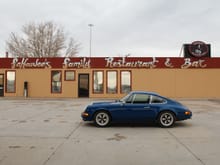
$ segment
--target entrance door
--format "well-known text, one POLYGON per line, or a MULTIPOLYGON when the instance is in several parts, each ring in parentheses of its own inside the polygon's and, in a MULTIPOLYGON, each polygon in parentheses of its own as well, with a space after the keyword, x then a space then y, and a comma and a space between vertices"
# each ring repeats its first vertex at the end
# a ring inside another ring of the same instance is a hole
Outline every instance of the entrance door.
POLYGON ((78 83, 78 97, 89 97, 89 74, 79 74, 78 83))
POLYGON ((0 74, 0 97, 4 96, 4 75, 2 74, 0 74))

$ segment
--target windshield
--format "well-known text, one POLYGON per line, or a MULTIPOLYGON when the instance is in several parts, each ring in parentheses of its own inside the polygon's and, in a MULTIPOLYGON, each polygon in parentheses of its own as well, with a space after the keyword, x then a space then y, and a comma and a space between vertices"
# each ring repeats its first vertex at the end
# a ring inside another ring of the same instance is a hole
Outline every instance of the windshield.
POLYGON ((127 95, 118 101, 122 102, 126 102, 131 95, 132 94, 129 94, 127 95))

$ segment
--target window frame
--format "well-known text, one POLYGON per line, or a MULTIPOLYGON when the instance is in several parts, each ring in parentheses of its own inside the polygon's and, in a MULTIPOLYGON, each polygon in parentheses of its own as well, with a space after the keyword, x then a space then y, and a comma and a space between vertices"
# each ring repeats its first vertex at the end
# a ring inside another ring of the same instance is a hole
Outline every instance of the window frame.
POLYGON ((5 93, 16 93, 16 70, 6 70, 5 73, 6 77, 5 86, 5 93), (12 92, 8 91, 8 74, 7 73, 10 72, 14 72, 15 73, 14 82, 14 90, 12 92))
POLYGON ((75 81, 76 79, 76 74, 75 70, 65 70, 64 79, 66 81, 75 81), (67 79, 66 73, 68 72, 70 72, 74 73, 74 78, 72 79, 67 79))
POLYGON ((104 92, 104 70, 93 70, 92 75, 92 88, 93 94, 103 94, 104 92), (102 83, 103 87, 101 92, 95 92, 94 85, 94 77, 95 73, 94 75, 95 72, 102 72, 102 83))
POLYGON ((51 70, 51 94, 61 94, 62 92, 62 70, 51 70), (61 92, 53 92, 53 83, 52 85, 53 81, 53 77, 52 72, 60 72, 61 74, 59 83, 60 82, 61 82, 60 91, 61 92))
POLYGON ((107 70, 106 73, 106 93, 109 94, 118 94, 118 71, 116 70, 107 70), (116 74, 116 88, 115 92, 109 92, 108 89, 108 81, 109 83, 108 76, 109 78, 108 73, 110 72, 115 72, 116 74))
POLYGON ((130 72, 130 90, 128 93, 132 91, 132 71, 130 70, 121 70, 120 73, 120 94, 126 94, 127 93, 125 91, 124 93, 122 90, 122 73, 125 72, 130 72))

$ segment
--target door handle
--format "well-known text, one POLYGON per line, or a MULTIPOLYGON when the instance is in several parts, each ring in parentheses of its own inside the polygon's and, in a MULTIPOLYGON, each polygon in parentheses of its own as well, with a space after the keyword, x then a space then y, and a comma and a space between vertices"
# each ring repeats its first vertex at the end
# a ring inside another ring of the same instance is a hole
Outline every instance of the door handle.
POLYGON ((151 107, 147 106, 149 107, 144 107, 145 109, 149 109, 151 107))

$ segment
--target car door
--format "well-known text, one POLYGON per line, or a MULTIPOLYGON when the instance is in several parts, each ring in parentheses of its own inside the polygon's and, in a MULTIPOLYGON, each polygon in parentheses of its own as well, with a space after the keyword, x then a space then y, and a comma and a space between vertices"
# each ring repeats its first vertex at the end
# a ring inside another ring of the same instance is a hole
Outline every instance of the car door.
POLYGON ((123 107, 124 113, 126 114, 127 120, 131 121, 132 122, 143 122, 150 121, 155 119, 156 113, 154 106, 151 106, 150 102, 150 98, 151 96, 147 94, 143 94, 142 93, 138 94, 134 94, 130 100, 126 101, 126 102, 123 107))

